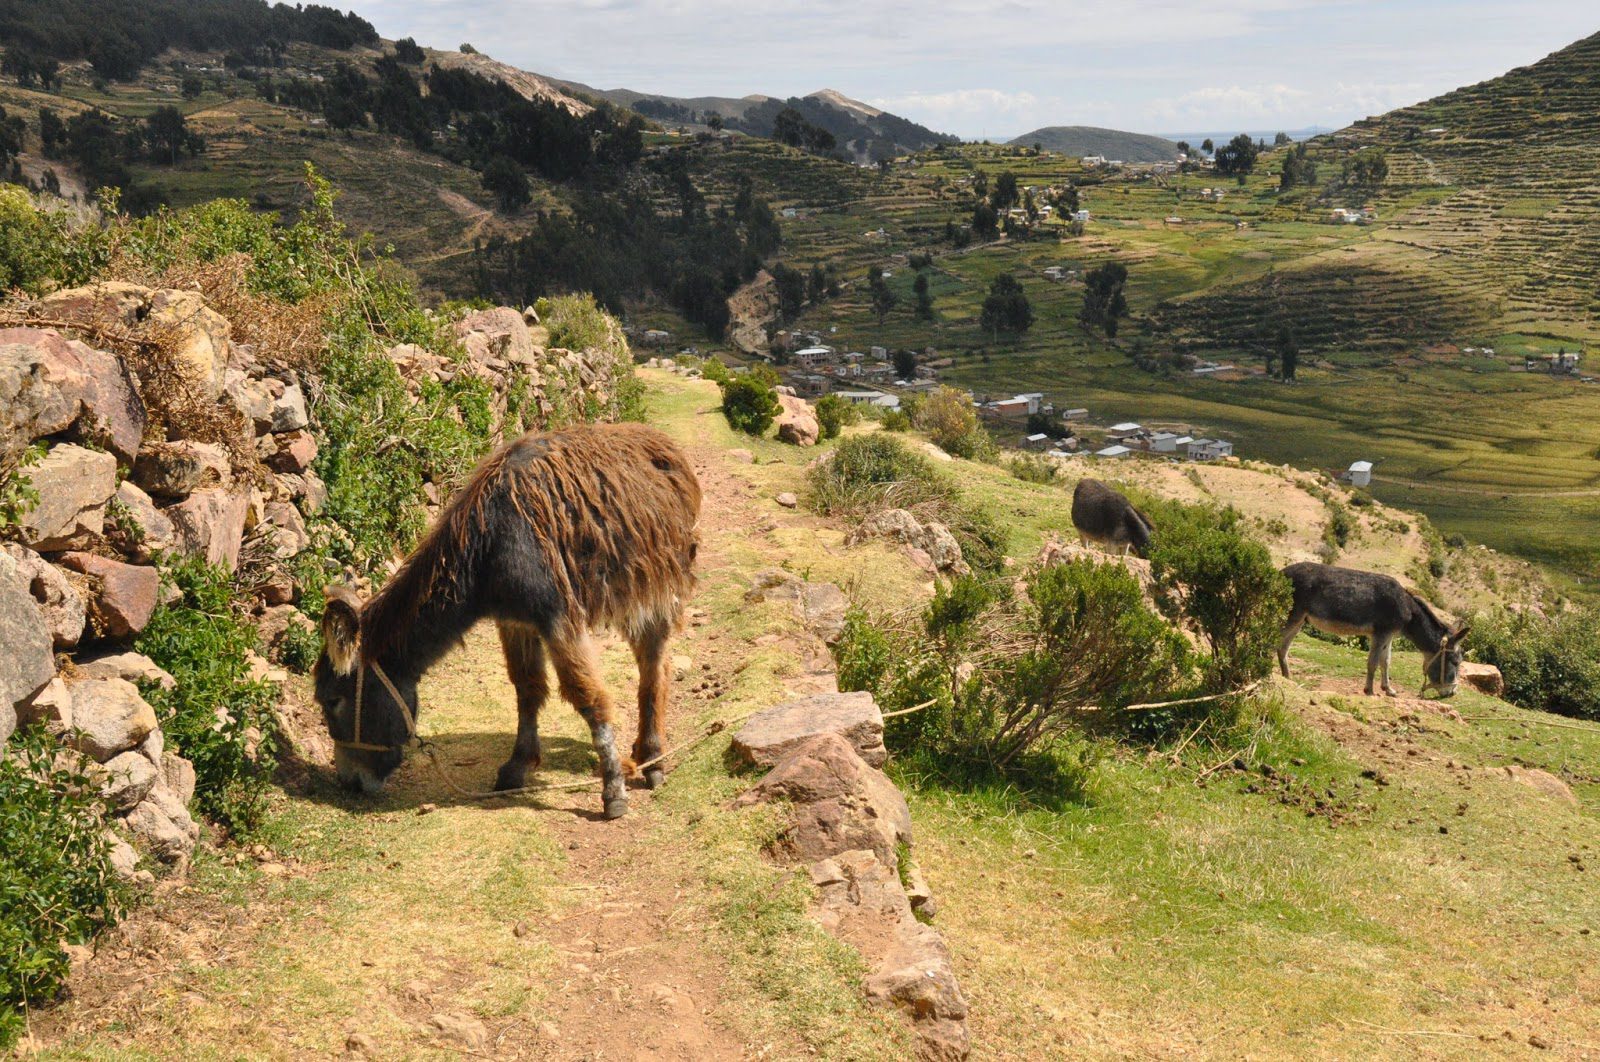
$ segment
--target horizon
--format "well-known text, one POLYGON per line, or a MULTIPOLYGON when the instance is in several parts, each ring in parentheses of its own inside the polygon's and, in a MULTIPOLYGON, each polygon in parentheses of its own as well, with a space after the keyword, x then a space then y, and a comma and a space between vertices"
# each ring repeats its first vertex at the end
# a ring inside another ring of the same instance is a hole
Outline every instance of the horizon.
POLYGON ((1525 66, 1600 30, 1594 9, 1575 0, 1512 4, 1426 0, 1223 0, 1201 7, 1170 0, 1089 0, 1064 11, 1026 0, 971 5, 952 14, 894 5, 866 9, 837 3, 795 14, 791 9, 726 3, 659 3, 654 0, 586 0, 576 5, 477 0, 372 0, 354 6, 389 39, 411 36, 425 46, 447 50, 468 42, 499 61, 558 79, 674 97, 803 96, 824 87, 962 139, 1004 141, 1050 125, 1087 125, 1158 135, 1180 128, 1297 129, 1313 126, 1336 128, 1525 66))

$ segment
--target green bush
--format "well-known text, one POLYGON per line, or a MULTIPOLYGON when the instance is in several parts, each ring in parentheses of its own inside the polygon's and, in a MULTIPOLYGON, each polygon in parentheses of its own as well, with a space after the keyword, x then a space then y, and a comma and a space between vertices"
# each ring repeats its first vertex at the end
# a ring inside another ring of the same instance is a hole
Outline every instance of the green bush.
POLYGON ((927 432, 932 443, 954 456, 974 460, 992 461, 998 457, 998 451, 993 441, 980 424, 970 398, 966 393, 949 387, 942 387, 922 401, 913 419, 918 428, 927 432))
POLYGON ((835 394, 827 394, 819 398, 815 404, 814 409, 819 422, 822 437, 826 439, 836 438, 845 426, 857 423, 860 419, 859 409, 852 403, 846 401, 835 394))
POLYGON ((1032 572, 1025 594, 1013 597, 1007 585, 967 577, 938 588, 934 599, 909 628, 892 629, 858 611, 851 613, 835 650, 841 688, 870 690, 887 711, 928 705, 890 724, 888 736, 901 753, 946 778, 970 780, 986 775, 1074 787, 1081 755, 1058 756, 1092 735, 1116 732, 1123 721, 1122 707, 1161 696, 1185 675, 1187 652, 1182 637, 1145 603, 1137 580, 1124 567, 1084 558, 1032 572))
POLYGON ((152 685, 143 692, 159 716, 168 746, 193 762, 196 774, 196 803, 199 809, 237 836, 247 836, 260 827, 264 819, 266 786, 271 773, 277 726, 271 709, 278 693, 271 683, 252 678, 247 654, 256 648, 256 631, 239 609, 227 571, 189 557, 165 571, 182 597, 158 608, 134 645, 174 676, 177 685, 169 691, 152 685))
POLYGON ((906 413, 900 410, 889 410, 881 417, 881 423, 884 430, 892 432, 907 432, 911 426, 911 419, 906 413))
POLYGON ((1600 721, 1600 614, 1584 608, 1547 617, 1531 613, 1497 609, 1477 615, 1471 620, 1470 655, 1475 659, 1499 667, 1504 680, 1506 699, 1522 707, 1584 719, 1600 721))
POLYGON ((1169 616, 1184 620, 1198 632, 1211 652, 1206 669, 1207 692, 1223 692, 1259 680, 1271 672, 1277 641, 1291 602, 1292 590, 1263 545, 1244 536, 1236 511, 1194 508, 1184 511, 1168 508, 1159 520, 1150 556, 1158 603, 1169 616))
POLYGON ((718 358, 713 356, 706 359, 701 368, 703 378, 719 384, 725 383, 732 377, 728 367, 718 358))
POLYGON ((23 1030, 23 1006, 53 997, 70 969, 62 945, 86 943, 98 929, 119 917, 122 901, 121 887, 109 863, 110 848, 101 822, 107 811, 95 785, 69 757, 60 757, 57 740, 41 729, 31 728, 13 736, 0 761, 0 958, 0 1050, 11 1044, 23 1030))
POLYGON ((35 208, 26 190, 16 185, 0 185, 0 293, 18 289, 37 295, 55 278, 66 273, 67 234, 62 221, 35 208))
POLYGON ((770 428, 781 407, 775 390, 764 379, 748 373, 730 377, 721 387, 723 402, 722 410, 730 426, 736 430, 755 436, 761 436, 770 428))
POLYGON ((1015 478, 1028 482, 1040 484, 1054 483, 1058 477, 1059 465, 1050 458, 1034 454, 1020 454, 1010 459, 1008 469, 1015 478))

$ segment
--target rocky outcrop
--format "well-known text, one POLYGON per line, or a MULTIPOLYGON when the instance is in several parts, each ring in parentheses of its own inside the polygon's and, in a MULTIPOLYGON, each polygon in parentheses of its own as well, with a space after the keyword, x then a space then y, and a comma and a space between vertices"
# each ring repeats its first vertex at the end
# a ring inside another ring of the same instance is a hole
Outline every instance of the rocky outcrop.
POLYGON ((827 930, 858 948, 871 971, 863 984, 868 998, 903 1011, 914 1023, 919 1057, 940 1060, 965 1058, 968 1054, 967 1005, 956 980, 950 954, 938 932, 917 917, 931 918, 935 907, 916 864, 908 862, 912 841, 910 812, 902 795, 878 768, 884 761, 881 714, 869 693, 835 694, 797 699, 751 717, 734 737, 730 752, 748 765, 771 765, 770 773, 734 801, 736 806, 770 803, 786 809, 787 824, 769 848, 772 858, 804 866, 816 890, 815 917, 827 930))
POLYGON ((811 446, 816 444, 820 437, 820 424, 810 404, 803 399, 793 395, 781 393, 777 395, 781 408, 775 419, 778 440, 798 446, 811 446))
POLYGON ((110 453, 64 443, 51 447, 38 464, 25 470, 38 502, 23 513, 18 522, 22 541, 40 553, 93 546, 103 532, 106 505, 116 490, 117 458, 110 453))
POLYGON ((17 710, 50 682, 55 674, 51 635, 15 559, 5 553, 0 553, 0 743, 9 738, 16 727, 18 718, 17 710))
POLYGON ((887 509, 871 514, 847 535, 846 544, 851 545, 873 538, 886 538, 904 544, 913 561, 927 572, 956 576, 968 574, 970 569, 965 561, 959 542, 944 524, 934 521, 923 523, 905 509, 887 509))
POLYGON ((797 619, 826 643, 833 644, 842 633, 849 603, 842 590, 833 583, 812 583, 780 569, 769 569, 758 573, 754 578, 752 587, 746 591, 745 600, 751 604, 766 601, 790 601, 797 619))
POLYGON ((1500 696, 1504 690, 1504 679, 1499 669, 1492 664, 1464 661, 1460 666, 1458 678, 1461 683, 1479 692, 1493 696, 1500 696))

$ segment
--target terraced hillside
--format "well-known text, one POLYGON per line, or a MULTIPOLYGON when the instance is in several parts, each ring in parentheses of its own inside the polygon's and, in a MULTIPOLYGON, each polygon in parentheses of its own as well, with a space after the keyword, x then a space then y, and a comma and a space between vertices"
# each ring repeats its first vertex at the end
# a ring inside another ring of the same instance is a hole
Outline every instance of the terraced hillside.
POLYGON ((1148 162, 1169 161, 1177 157, 1178 148, 1175 142, 1156 136, 1090 126, 1058 126, 1039 128, 1011 139, 1010 144, 1028 146, 1038 145, 1046 150, 1077 157, 1096 155, 1131 162, 1148 162))

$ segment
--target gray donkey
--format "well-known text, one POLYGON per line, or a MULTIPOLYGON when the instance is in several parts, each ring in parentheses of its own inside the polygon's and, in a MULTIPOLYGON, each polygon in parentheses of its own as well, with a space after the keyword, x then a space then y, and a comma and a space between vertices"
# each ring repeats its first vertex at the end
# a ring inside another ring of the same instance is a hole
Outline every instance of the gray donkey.
POLYGON ((1383 693, 1397 695, 1389 680, 1390 653, 1395 636, 1402 632, 1425 656, 1421 694, 1433 688, 1446 697, 1454 695, 1463 654, 1461 644, 1469 630, 1465 626, 1452 632, 1427 604, 1390 576, 1304 561, 1286 567, 1283 572, 1293 585, 1293 605, 1277 652, 1283 676, 1288 677, 1288 648, 1307 620, 1319 629, 1335 635, 1368 635, 1370 642, 1365 693, 1372 696, 1374 675, 1381 665, 1383 693))
POLYGON ((1079 481, 1074 492, 1071 514, 1073 523, 1083 541, 1090 541, 1117 551, 1124 555, 1131 549, 1139 557, 1147 557, 1154 525, 1123 495, 1098 479, 1086 478, 1079 481))

